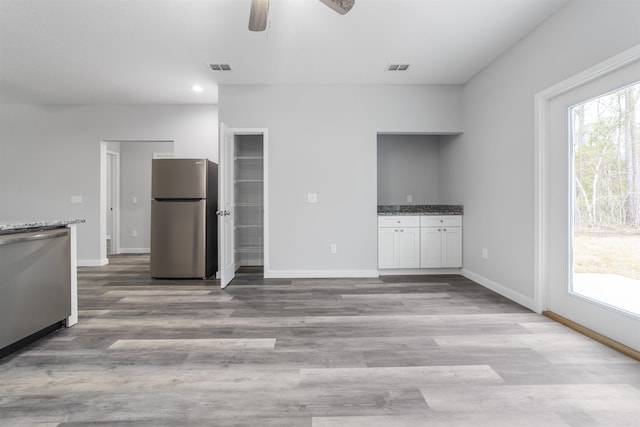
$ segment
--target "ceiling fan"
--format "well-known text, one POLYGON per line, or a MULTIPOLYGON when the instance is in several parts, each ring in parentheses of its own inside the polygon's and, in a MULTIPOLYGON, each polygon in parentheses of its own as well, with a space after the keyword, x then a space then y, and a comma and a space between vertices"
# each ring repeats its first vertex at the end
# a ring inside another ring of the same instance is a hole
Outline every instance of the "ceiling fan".
MULTIPOLYGON (((252 0, 249 21, 249 30, 254 31, 264 31, 267 25, 269 4, 269 0, 252 0)), ((341 15, 348 13, 352 8, 354 6, 355 0, 318 0, 320 1, 341 15)))

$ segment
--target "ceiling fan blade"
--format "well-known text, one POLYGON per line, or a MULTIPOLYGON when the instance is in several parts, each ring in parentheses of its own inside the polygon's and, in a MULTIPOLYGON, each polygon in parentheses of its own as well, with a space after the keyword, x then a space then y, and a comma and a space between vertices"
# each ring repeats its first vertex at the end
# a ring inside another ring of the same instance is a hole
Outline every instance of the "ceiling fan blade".
POLYGON ((342 15, 346 14, 351 10, 355 3, 355 0, 319 0, 323 3, 335 11, 342 15))
POLYGON ((269 5, 269 0, 252 0, 249 21, 249 30, 254 31, 264 31, 267 25, 269 5))

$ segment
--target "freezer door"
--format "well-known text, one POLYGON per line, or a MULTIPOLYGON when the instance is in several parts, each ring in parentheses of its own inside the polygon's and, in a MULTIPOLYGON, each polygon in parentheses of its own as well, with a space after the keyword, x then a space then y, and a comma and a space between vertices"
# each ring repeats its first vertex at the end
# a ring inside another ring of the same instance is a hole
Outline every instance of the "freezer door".
POLYGON ((152 200, 151 229, 151 247, 150 260, 151 276, 155 278, 206 278, 206 201, 160 201, 152 200))
POLYGON ((152 159, 152 198, 157 199, 198 199, 207 197, 207 171, 208 161, 205 159, 152 159))

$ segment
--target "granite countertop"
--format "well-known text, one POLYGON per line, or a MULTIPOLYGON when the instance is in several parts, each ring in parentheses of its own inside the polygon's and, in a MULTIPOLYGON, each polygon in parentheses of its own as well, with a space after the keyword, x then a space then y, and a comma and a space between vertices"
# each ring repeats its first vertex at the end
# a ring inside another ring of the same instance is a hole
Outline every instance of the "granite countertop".
POLYGON ((24 232, 40 231, 58 228, 73 224, 85 223, 85 219, 74 219, 72 220, 57 220, 35 221, 0 221, 0 235, 5 234, 14 234, 24 232))
POLYGON ((377 210, 379 216, 409 216, 430 215, 434 216, 441 215, 463 215, 463 205, 378 205, 377 210))

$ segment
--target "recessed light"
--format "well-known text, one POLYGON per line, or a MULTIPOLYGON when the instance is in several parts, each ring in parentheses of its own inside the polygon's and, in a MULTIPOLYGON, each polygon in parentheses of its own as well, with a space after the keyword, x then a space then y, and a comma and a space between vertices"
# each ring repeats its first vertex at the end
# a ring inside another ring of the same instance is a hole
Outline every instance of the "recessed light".
POLYGON ((194 85, 193 84, 192 89, 194 92, 198 92, 198 93, 203 91, 203 90, 202 86, 198 85, 194 85))

